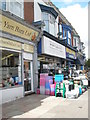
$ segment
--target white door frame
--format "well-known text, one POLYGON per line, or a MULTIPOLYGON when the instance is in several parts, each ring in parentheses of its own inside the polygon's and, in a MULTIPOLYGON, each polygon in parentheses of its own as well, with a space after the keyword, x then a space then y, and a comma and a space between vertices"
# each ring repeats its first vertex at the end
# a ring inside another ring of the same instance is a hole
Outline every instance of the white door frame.
POLYGON ((29 62, 30 62, 31 75, 31 90, 30 91, 26 91, 24 90, 25 93, 33 92, 33 61, 25 59, 24 60, 24 61, 29 62))

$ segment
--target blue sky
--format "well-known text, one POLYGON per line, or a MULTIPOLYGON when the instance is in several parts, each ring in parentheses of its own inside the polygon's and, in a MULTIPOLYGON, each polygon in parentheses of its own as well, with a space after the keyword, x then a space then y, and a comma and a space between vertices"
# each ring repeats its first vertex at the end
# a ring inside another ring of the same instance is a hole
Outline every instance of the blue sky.
POLYGON ((51 0, 58 8, 62 8, 65 7, 63 8, 76 4, 80 4, 81 7, 84 7, 88 5, 89 0, 51 0))

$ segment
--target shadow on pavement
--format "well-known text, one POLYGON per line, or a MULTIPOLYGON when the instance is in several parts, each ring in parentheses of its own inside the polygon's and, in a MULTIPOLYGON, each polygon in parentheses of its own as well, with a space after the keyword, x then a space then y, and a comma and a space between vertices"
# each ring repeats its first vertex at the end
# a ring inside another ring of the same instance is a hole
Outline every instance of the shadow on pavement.
POLYGON ((2 114, 3 120, 8 120, 6 119, 10 120, 8 119, 14 116, 21 115, 22 115, 22 114, 34 109, 40 106, 42 102, 42 100, 50 96, 43 95, 31 94, 33 95, 25 96, 25 97, 11 102, 3 104, 2 107, 2 114))

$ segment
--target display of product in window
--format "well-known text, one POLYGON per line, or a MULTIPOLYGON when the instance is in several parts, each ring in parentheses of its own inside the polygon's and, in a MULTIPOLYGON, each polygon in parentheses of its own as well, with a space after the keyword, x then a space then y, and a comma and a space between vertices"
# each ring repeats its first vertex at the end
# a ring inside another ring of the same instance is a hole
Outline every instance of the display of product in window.
POLYGON ((2 80, 0 86, 1 87, 8 87, 6 88, 18 85, 21 85, 22 84, 21 79, 21 67, 19 63, 22 62, 20 60, 21 54, 17 52, 14 52, 6 50, 2 50, 2 80))
POLYGON ((12 73, 9 74, 11 75, 7 75, 6 79, 3 79, 2 82, 2 87, 9 87, 13 86, 18 85, 19 79, 18 77, 12 77, 12 73))

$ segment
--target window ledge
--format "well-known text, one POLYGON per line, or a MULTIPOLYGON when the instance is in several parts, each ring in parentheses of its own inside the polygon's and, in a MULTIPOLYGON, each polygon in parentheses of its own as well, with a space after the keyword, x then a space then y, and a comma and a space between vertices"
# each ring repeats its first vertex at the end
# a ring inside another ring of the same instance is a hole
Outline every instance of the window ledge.
POLYGON ((5 87, 0 88, 0 90, 10 89, 14 88, 23 87, 23 85, 15 85, 17 86, 5 87))

